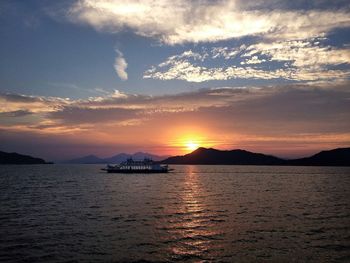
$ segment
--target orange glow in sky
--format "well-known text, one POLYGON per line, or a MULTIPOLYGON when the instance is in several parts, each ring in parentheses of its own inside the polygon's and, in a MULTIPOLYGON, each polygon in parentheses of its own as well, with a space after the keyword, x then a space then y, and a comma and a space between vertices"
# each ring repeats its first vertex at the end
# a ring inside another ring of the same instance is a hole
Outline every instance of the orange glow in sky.
POLYGON ((197 143, 191 140, 190 140, 186 142, 186 146, 189 151, 193 151, 197 149, 200 145, 197 143))
POLYGON ((207 136, 204 136, 204 131, 200 131, 199 129, 197 130, 190 130, 192 131, 187 130, 184 134, 176 136, 174 140, 171 144, 171 147, 175 147, 174 148, 179 150, 181 153, 185 154, 193 151, 200 147, 208 147, 212 146, 208 143, 207 136))

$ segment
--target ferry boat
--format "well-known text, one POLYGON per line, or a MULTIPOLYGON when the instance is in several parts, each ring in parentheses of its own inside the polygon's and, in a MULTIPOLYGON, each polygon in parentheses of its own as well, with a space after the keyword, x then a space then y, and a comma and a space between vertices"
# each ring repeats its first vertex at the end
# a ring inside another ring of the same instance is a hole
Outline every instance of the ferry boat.
POLYGON ((172 169, 168 169, 168 165, 162 165, 155 163, 150 159, 145 158, 144 160, 140 161, 136 161, 131 158, 130 158, 118 165, 112 165, 108 164, 107 167, 102 169, 103 170, 108 172, 109 173, 166 173, 172 169))

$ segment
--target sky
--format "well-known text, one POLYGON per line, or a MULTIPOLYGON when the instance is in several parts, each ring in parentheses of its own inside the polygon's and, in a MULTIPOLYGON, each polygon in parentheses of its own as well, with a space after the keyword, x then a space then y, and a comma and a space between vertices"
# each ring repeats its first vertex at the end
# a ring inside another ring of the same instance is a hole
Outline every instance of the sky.
POLYGON ((350 146, 350 5, 348 1, 304 0, 287 1, 281 0, 196 0, 192 1, 148 0, 139 1, 103 0, 65 0, 61 1, 39 0, 1 0, 0 8, 0 150, 34 155, 51 160, 61 160, 94 154, 104 157, 123 152, 145 151, 162 155, 184 154, 200 146, 221 149, 243 149, 290 158, 306 156, 322 150, 350 146))

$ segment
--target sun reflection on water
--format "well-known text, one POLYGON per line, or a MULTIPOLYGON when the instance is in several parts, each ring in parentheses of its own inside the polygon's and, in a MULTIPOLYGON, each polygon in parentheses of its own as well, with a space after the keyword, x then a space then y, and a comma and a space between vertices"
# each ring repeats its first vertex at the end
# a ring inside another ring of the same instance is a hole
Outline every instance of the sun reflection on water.
POLYGON ((180 205, 176 214, 180 216, 176 221, 173 234, 179 241, 172 248, 173 253, 178 256, 188 256, 199 259, 213 246, 213 241, 215 241, 215 237, 219 235, 219 232, 213 227, 216 223, 211 220, 216 217, 207 201, 206 189, 202 183, 198 169, 196 166, 187 166, 185 179, 183 182, 183 189, 179 197, 180 205))

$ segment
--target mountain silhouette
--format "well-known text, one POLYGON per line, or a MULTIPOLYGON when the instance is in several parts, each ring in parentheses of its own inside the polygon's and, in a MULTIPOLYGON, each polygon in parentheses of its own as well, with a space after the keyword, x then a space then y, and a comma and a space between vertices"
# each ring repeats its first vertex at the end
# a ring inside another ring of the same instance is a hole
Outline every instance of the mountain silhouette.
POLYGON ((107 163, 104 160, 94 155, 88 155, 86 156, 74 159, 67 161, 63 162, 65 163, 74 164, 92 164, 107 163))
POLYGON ((64 163, 75 164, 107 164, 109 163, 118 164, 122 162, 127 160, 128 158, 132 158, 136 160, 141 160, 145 158, 147 158, 151 159, 155 161, 159 161, 162 160, 168 156, 160 156, 148 153, 141 152, 137 152, 133 154, 129 154, 123 153, 117 154, 111 157, 105 158, 100 158, 94 155, 88 155, 83 157, 70 160, 66 161, 64 161, 64 163))
POLYGON ((201 147, 191 153, 181 156, 170 157, 161 161, 161 163, 168 164, 193 164, 216 165, 287 165, 310 166, 350 166, 350 148, 340 148, 321 152, 309 157, 291 160, 282 159, 274 156, 251 152, 243 150, 232 150, 224 151, 211 148, 205 148, 201 147))
POLYGON ((44 160, 40 158, 37 158, 26 155, 24 155, 16 153, 9 153, 0 151, 0 164, 46 164, 48 163, 44 160))
POLYGON ((292 165, 314 166, 350 166, 350 148, 337 148, 339 149, 335 149, 326 151, 322 151, 310 157, 303 158, 292 160, 287 161, 287 164, 292 165))
POLYGON ((132 157, 132 155, 124 153, 119 153, 121 154, 117 154, 111 157, 103 159, 104 162, 107 163, 115 163, 117 164, 122 162, 131 157, 132 157))
POLYGON ((170 157, 160 162, 170 164, 200 164, 235 165, 280 165, 284 163, 284 160, 277 157, 272 156, 259 153, 255 153, 239 149, 235 150, 224 151, 211 148, 208 149, 201 147, 196 150, 188 154, 181 156, 170 157))

